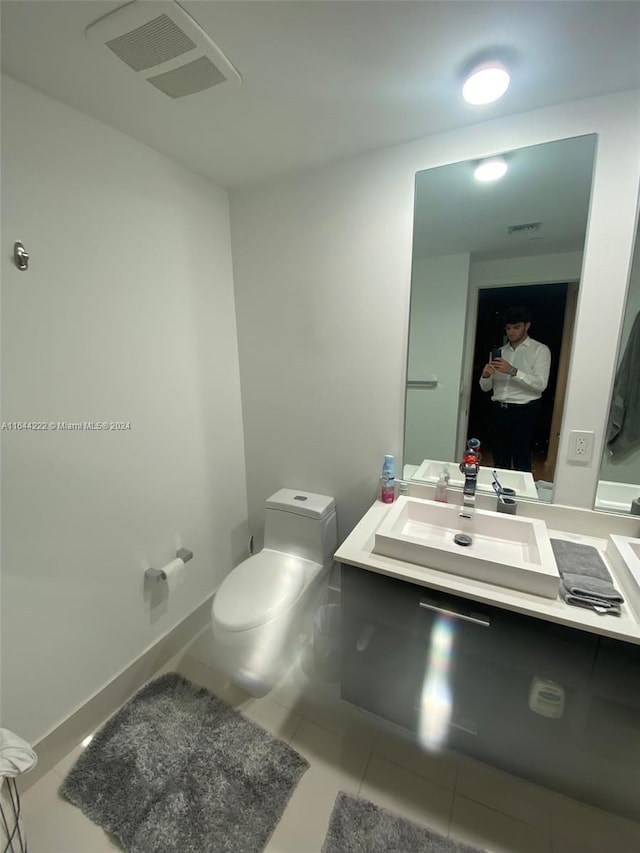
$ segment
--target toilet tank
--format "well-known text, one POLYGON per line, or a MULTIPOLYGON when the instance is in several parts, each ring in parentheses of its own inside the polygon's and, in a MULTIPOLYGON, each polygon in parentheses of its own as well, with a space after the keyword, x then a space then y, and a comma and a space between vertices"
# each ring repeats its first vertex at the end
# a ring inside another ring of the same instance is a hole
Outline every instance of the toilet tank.
POLYGON ((290 554, 325 565, 331 565, 337 545, 337 530, 334 498, 328 496, 288 489, 281 489, 266 500, 264 547, 290 554))

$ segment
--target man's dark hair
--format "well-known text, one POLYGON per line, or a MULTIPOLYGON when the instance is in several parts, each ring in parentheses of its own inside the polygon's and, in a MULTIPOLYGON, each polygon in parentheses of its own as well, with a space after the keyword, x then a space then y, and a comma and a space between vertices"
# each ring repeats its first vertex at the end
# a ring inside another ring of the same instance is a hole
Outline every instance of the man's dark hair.
POLYGON ((527 307, 520 305, 515 306, 511 306, 506 309, 503 316, 503 320, 505 324, 509 324, 526 323, 531 321, 531 316, 530 311, 527 307))

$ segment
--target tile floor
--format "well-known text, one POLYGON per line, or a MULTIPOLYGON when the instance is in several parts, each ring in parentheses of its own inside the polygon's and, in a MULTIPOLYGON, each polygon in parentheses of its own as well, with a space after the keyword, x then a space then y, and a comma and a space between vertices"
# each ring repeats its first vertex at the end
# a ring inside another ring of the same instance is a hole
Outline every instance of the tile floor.
MULTIPOLYGON (((320 853, 332 807, 339 789, 358 794, 438 831, 494 853, 638 853, 640 849, 640 824, 603 812, 461 756, 425 754, 395 732, 385 728, 338 698, 338 688, 307 674, 312 668, 300 662, 268 697, 256 700, 229 684, 206 660, 206 642, 199 641, 171 666, 186 677, 214 691, 260 725, 287 742, 307 758, 311 765, 298 785, 266 849, 266 853, 320 853)), ((78 747, 23 795, 22 804, 30 853, 105 853, 121 849, 118 844, 57 794, 60 783, 83 747, 78 747)))

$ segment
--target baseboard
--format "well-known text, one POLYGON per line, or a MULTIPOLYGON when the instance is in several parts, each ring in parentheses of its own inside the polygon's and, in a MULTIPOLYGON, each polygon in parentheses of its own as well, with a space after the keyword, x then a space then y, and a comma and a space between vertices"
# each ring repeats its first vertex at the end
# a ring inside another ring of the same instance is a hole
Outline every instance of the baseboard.
POLYGON ((17 778, 19 791, 23 793, 31 787, 70 752, 79 745, 84 738, 95 731, 148 681, 162 670, 169 671, 176 666, 184 651, 210 623, 212 595, 210 596, 170 632, 159 639, 156 643, 75 712, 33 746, 38 756, 38 762, 35 768, 17 778))

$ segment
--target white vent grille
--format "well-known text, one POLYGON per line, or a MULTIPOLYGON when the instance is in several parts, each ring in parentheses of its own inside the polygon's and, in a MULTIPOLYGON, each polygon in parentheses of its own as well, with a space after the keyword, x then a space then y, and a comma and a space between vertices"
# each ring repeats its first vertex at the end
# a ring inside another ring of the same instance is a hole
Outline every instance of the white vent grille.
POLYGON ((123 61, 135 71, 142 71, 175 58, 193 49, 196 45, 167 15, 164 14, 125 34, 106 42, 107 46, 123 61))
POLYGON ((542 222, 533 222, 521 224, 508 226, 507 231, 509 235, 515 234, 528 233, 532 233, 539 232, 542 226, 542 222))
POLYGON ((147 81, 172 98, 178 98, 198 92, 224 82, 226 78, 207 57, 200 57, 192 62, 156 76, 148 77, 147 81))
POLYGON ((134 0, 106 15, 86 28, 86 38, 100 48, 118 70, 112 77, 123 86, 140 86, 151 92, 144 83, 148 82, 170 98, 175 99, 201 92, 224 83, 240 83, 242 77, 222 51, 192 17, 173 0, 134 0))

